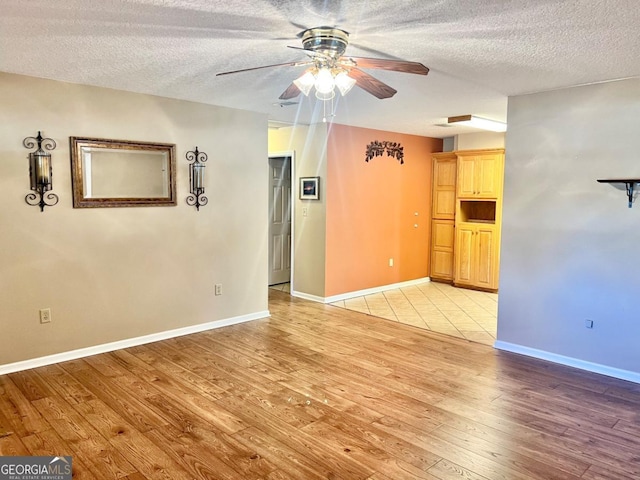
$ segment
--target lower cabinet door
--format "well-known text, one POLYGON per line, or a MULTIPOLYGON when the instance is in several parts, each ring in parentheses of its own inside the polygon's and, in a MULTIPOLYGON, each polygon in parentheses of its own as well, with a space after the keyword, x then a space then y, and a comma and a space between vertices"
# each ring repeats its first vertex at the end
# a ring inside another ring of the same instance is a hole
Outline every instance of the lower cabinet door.
POLYGON ((474 252, 475 228, 460 224, 457 229, 456 235, 455 254, 455 283, 466 284, 473 284, 474 278, 474 252))
POLYGON ((456 227, 455 262, 455 271, 454 284, 473 286, 486 289, 497 289, 497 251, 495 225, 485 225, 460 223, 456 227))
POLYGON ((430 278, 449 281, 453 280, 454 258, 454 220, 432 220, 432 227, 431 256, 431 267, 430 278))
POLYGON ((479 227, 475 235, 476 251, 476 273, 475 284, 480 287, 493 289, 497 287, 495 284, 495 260, 494 256, 497 248, 494 244, 494 232, 492 228, 487 228, 479 227))

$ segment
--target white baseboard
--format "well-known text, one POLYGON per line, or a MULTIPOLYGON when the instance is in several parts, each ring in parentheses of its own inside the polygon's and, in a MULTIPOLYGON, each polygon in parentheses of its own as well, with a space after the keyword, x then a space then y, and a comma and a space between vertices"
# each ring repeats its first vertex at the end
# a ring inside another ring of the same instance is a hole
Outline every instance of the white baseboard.
POLYGON ((166 331, 85 348, 70 351, 18 362, 2 365, 0 365, 0 375, 16 372, 99 354, 168 339, 246 322, 263 318, 270 317, 270 312, 268 310, 249 314, 205 323, 166 331))
POLYGON ((580 369, 636 383, 640 383, 640 373, 610 367, 603 365, 577 359, 515 344, 498 340, 494 344, 494 348, 552 362, 563 365, 580 369))
POLYGON ((315 302, 321 303, 325 303, 324 301, 324 297, 321 297, 297 291, 292 291, 290 296, 296 297, 315 302))
POLYGON ((427 277, 423 278, 392 284, 341 294, 328 297, 322 297, 308 294, 296 291, 291 292, 292 296, 297 297, 316 302, 326 304, 372 294, 379 293, 390 290, 409 287, 429 282, 431 278, 427 277))

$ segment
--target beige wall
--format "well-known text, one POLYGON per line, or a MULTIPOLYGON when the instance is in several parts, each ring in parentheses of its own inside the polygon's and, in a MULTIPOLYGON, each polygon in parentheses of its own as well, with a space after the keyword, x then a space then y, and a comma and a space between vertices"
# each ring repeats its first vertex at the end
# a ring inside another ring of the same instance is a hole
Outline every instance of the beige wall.
POLYGON ((267 311, 267 116, 241 111, 156 97, 0 73, 0 287, 0 365, 197 324, 255 314, 267 311), (72 209, 70 176, 69 135, 175 143, 177 154, 177 207, 72 209), (29 191, 27 151, 21 144, 24 137, 37 135, 38 129, 58 143, 52 154, 54 191, 60 198, 59 204, 41 211, 25 204, 24 197, 29 191), (208 154, 206 186, 209 203, 198 211, 184 203, 188 192, 188 165, 183 156, 196 146, 208 154), (41 326, 37 310, 51 307, 53 322, 41 326), (214 283, 223 284, 223 295, 214 297, 214 283))
POLYGON ((495 148, 505 148, 505 133, 489 132, 478 132, 476 133, 470 133, 457 135, 454 150, 469 150, 495 148))
POLYGON ((640 382, 640 363, 638 305, 640 258, 638 251, 640 203, 637 197, 632 208, 628 208, 624 186, 596 183, 599 178, 640 178, 638 122, 640 115, 640 79, 625 80, 509 98, 509 126, 506 155, 498 323, 498 346, 508 349, 640 382), (593 328, 585 328, 586 319, 594 321, 593 328))
POLYGON ((294 152, 295 163, 292 184, 294 199, 293 205, 294 231, 293 246, 294 250, 293 291, 317 297, 325 297, 325 249, 326 227, 326 193, 327 171, 326 153, 327 137, 327 125, 322 123, 308 126, 287 127, 269 131, 269 153, 294 152), (320 200, 299 200, 299 177, 320 176, 320 200), (303 216, 306 208, 307 215, 303 216))

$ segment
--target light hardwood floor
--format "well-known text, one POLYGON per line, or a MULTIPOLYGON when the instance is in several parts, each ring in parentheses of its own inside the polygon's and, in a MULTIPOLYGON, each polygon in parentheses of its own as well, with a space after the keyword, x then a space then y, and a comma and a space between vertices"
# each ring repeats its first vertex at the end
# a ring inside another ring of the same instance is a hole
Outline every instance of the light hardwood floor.
POLYGON ((497 480, 548 479, 640 479, 640 385, 625 382, 495 350, 486 346, 332 306, 304 301, 270 290, 270 318, 0 377, 0 455, 73 455, 75 479, 368 479, 373 480, 424 479, 497 480))

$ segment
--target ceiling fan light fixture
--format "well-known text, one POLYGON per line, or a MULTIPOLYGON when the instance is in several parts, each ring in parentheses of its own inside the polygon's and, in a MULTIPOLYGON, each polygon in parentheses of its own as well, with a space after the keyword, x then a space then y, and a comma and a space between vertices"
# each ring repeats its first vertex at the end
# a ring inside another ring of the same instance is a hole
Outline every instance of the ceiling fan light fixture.
POLYGON ((463 125, 469 126, 475 128, 496 132, 506 132, 507 128, 507 124, 503 122, 488 119, 471 115, 461 115, 463 116, 448 117, 448 124, 463 125))
POLYGON ((316 75, 315 82, 315 86, 316 92, 325 95, 333 92, 335 85, 334 77, 331 72, 328 68, 320 68, 316 75))
POLYGON ((342 96, 346 95, 353 87, 356 83, 356 80, 348 76, 347 71, 341 71, 335 76, 334 81, 336 86, 339 90, 342 96))
POLYGON ((333 99, 335 96, 335 92, 333 89, 328 92, 322 92, 316 89, 315 94, 316 98, 323 101, 327 101, 333 99))
POLYGON ((293 82, 304 95, 307 97, 314 85, 316 80, 314 76, 311 71, 307 71, 301 76, 293 82))
POLYGON ((307 97, 315 86, 317 99, 329 100, 334 99, 336 86, 344 97, 356 84, 363 90, 379 99, 391 98, 397 93, 395 89, 360 69, 379 69, 421 75, 427 75, 429 71, 427 67, 418 62, 377 58, 349 57, 344 56, 348 43, 349 33, 336 27, 322 26, 304 30, 297 35, 302 41, 302 47, 287 46, 297 50, 303 50, 310 59, 303 61, 297 61, 268 65, 218 73, 217 75, 226 75, 277 67, 287 67, 312 66, 290 84, 278 98, 282 100, 289 100, 303 93, 307 97))

